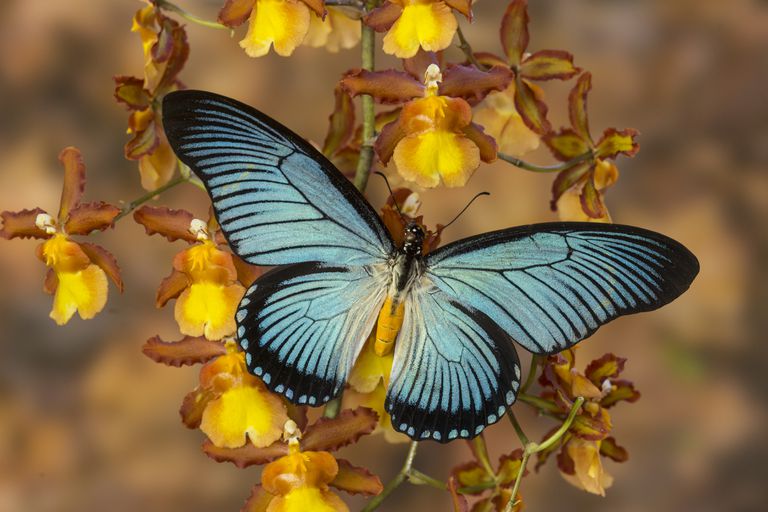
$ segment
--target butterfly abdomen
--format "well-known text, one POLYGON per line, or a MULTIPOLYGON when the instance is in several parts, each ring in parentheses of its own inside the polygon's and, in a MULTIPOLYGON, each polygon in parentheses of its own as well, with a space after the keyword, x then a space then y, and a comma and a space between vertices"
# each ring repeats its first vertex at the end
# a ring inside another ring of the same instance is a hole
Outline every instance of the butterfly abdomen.
POLYGON ((392 350, 397 336, 402 326, 404 315, 404 303, 401 301, 393 300, 392 296, 388 296, 385 301, 378 317, 374 350, 376 354, 381 357, 389 354, 392 350))

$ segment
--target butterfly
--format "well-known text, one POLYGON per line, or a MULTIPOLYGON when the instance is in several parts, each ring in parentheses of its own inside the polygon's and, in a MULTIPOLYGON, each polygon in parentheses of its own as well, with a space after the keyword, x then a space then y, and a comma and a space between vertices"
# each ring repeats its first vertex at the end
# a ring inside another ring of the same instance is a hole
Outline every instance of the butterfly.
POLYGON ((513 342, 538 355, 557 353, 590 336, 597 328, 618 316, 657 309, 685 292, 698 272, 698 260, 683 245, 661 234, 634 227, 610 224, 554 222, 509 228, 462 239, 422 255, 423 230, 413 222, 406 225, 403 246, 397 247, 369 202, 317 149, 270 117, 236 100, 207 92, 188 90, 169 93, 163 101, 163 126, 174 152, 202 181, 210 195, 217 220, 232 250, 250 264, 276 267, 255 281, 242 298, 236 313, 238 342, 244 351, 248 370, 292 403, 319 406, 340 395, 353 366, 371 332, 376 329, 376 353, 395 352, 385 403, 394 428, 415 440, 431 439, 441 442, 474 437, 501 418, 515 399, 520 387, 521 368, 513 342))

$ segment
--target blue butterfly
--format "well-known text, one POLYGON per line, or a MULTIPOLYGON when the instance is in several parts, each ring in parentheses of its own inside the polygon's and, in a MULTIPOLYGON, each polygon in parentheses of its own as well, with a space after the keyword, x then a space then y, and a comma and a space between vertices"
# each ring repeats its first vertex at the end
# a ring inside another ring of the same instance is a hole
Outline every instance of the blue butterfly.
POLYGON ((212 199, 216 217, 233 251, 249 263, 277 267, 257 280, 246 293, 236 313, 237 333, 250 372, 260 377, 269 388, 296 404, 321 405, 339 395, 368 336, 377 327, 376 352, 385 353, 394 346, 394 358, 385 405, 395 429, 415 440, 431 439, 442 442, 471 438, 500 419, 515 400, 522 375, 513 340, 534 354, 554 354, 591 335, 598 327, 619 316, 659 308, 685 292, 698 272, 698 261, 683 245, 661 234, 629 226, 562 222, 516 227, 465 238, 422 256, 423 231, 413 223, 406 227, 404 246, 397 248, 371 205, 320 152, 282 125, 253 108, 226 97, 199 91, 178 91, 164 97, 163 126, 176 155, 202 180, 212 199))

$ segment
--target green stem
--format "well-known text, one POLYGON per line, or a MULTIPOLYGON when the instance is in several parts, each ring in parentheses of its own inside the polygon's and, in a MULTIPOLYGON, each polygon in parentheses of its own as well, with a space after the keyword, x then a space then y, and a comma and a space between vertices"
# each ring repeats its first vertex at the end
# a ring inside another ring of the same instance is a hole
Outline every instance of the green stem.
POLYGON ((162 9, 174 12, 190 22, 198 24, 205 27, 218 29, 231 30, 229 27, 219 23, 206 20, 198 17, 186 11, 180 7, 166 0, 156 0, 156 5, 162 9))
POLYGON ((510 407, 508 414, 509 421, 511 422, 520 440, 523 447, 526 447, 530 442, 528 438, 522 429, 522 428, 513 412, 510 407))
POLYGON ((483 467, 489 476, 494 477, 496 476, 494 471, 491 465, 486 445, 483 434, 481 434, 472 439, 473 451, 476 457, 483 467))
POLYGON ((525 382, 520 390, 521 395, 522 394, 526 393, 528 389, 532 384, 535 379, 537 369, 539 361, 539 356, 533 354, 531 361, 529 371, 525 382))
POLYGON ((493 481, 489 481, 489 482, 472 486, 469 486, 458 488, 457 491, 460 494, 476 494, 485 490, 497 487, 497 483, 493 481))
POLYGON ((370 512, 377 509, 384 500, 398 487, 403 483, 410 473, 418 444, 416 441, 412 441, 404 464, 401 470, 384 488, 380 494, 372 498, 370 502, 362 509, 362 512, 370 512))
POLYGON ((487 71, 486 66, 479 62, 475 56, 473 50, 471 46, 465 37, 460 27, 457 27, 457 34, 460 43, 459 47, 463 52, 467 58, 470 63, 478 69, 482 71, 487 71))
POLYGON ((341 407, 341 403, 342 401, 340 396, 326 403, 323 413, 323 417, 328 418, 335 418, 338 414, 341 407))
POLYGON ((179 175, 164 185, 161 186, 156 189, 145 194, 136 199, 133 200, 123 207, 120 213, 114 219, 115 222, 126 216, 141 205, 157 196, 181 183, 188 181, 186 177, 179 175))
POLYGON ((541 166, 527 162, 515 157, 499 152, 497 154, 498 158, 507 162, 519 168, 533 172, 542 173, 550 173, 559 172, 570 168, 578 164, 586 161, 592 159, 594 155, 590 150, 570 160, 551 166, 541 166))
POLYGON ((526 469, 527 463, 531 455, 548 449, 562 438, 563 435, 567 432, 575 418, 577 413, 584 401, 584 397, 578 397, 575 401, 566 419, 562 424, 559 429, 543 442, 538 444, 532 442, 526 443, 520 467, 511 494, 510 499, 505 508, 505 512, 512 512, 517 503, 517 498, 522 478, 526 469))
POLYGON ((521 393, 517 397, 520 401, 532 406, 542 411, 548 413, 556 414, 560 412, 560 410, 556 404, 548 400, 543 399, 538 397, 526 394, 521 393))
POLYGON ((407 476, 410 483, 417 485, 428 485, 437 489, 443 490, 447 490, 447 485, 443 482, 424 473, 418 470, 412 468, 409 472, 407 476))
MULTIPOLYGON (((366 189, 373 161, 373 143, 375 128, 375 114, 373 97, 369 95, 362 95, 362 114, 363 120, 362 143, 354 180, 355 187, 363 193, 366 189)), ((375 33, 372 28, 362 23, 361 44, 362 49, 361 58, 362 69, 373 72, 375 65, 374 59, 375 53, 375 33)), ((378 0, 366 0, 365 7, 368 12, 377 6, 378 0)))

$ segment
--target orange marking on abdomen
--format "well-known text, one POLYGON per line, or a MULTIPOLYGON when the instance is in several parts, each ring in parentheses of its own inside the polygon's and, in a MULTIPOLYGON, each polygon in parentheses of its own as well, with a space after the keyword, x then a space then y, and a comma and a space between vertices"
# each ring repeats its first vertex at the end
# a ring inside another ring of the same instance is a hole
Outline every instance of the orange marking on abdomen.
POLYGON ((379 314, 378 318, 374 348, 375 354, 381 357, 389 354, 393 349, 395 340, 403 323, 404 311, 404 302, 394 305, 391 297, 387 297, 379 314))

